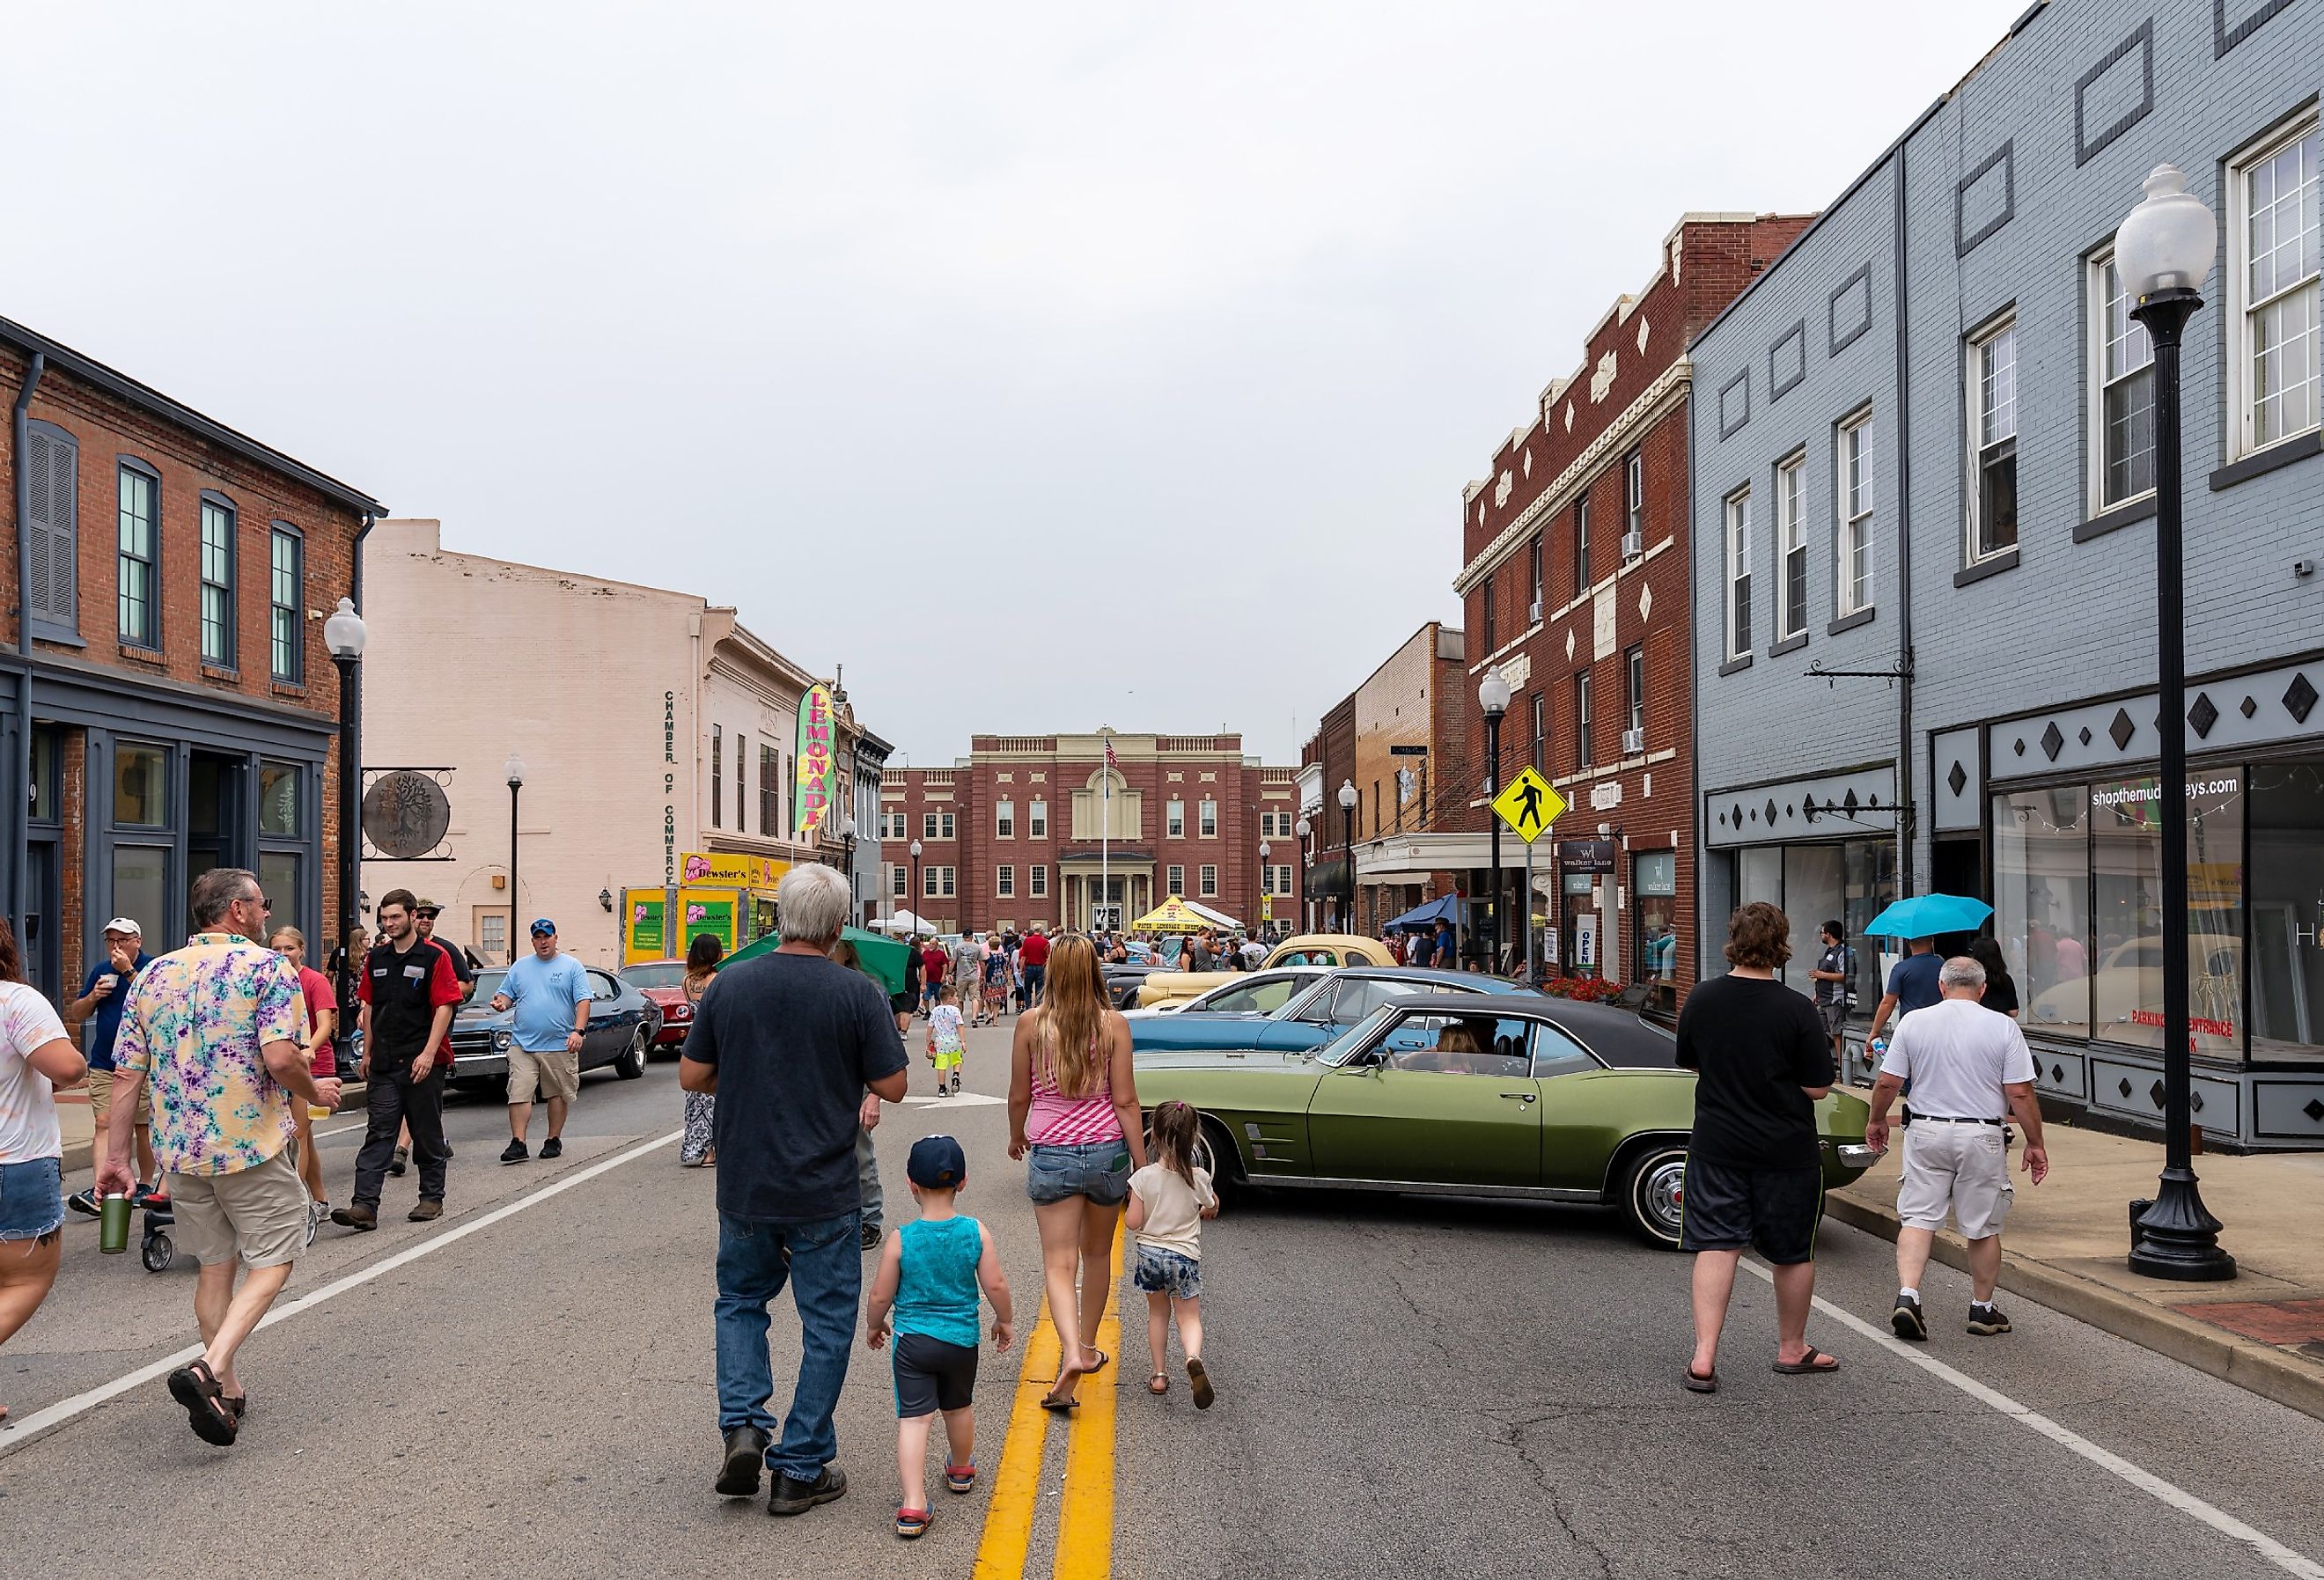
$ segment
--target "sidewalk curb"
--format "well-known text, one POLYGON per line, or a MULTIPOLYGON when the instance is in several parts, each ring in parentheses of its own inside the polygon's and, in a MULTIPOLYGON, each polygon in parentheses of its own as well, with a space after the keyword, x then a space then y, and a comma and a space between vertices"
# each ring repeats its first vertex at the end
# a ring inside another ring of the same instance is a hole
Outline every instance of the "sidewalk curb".
MULTIPOLYGON (((2092 1280, 2005 1251, 1998 1285, 2034 1299, 2070 1317, 2310 1416, 2324 1420, 2324 1365, 2303 1363, 2280 1350, 2123 1294, 2092 1280)), ((1834 1193, 1825 1197, 1828 1216, 1894 1243, 1902 1225, 1895 1211, 1834 1193)), ((1935 1237, 1933 1259, 1959 1270, 1967 1270, 1966 1251, 1957 1236, 1949 1232, 1935 1237)))
MULTIPOLYGON (((66 1174, 93 1168, 93 1141, 79 1141, 67 1144, 62 1150, 60 1160, 61 1171, 66 1174)), ((343 1086, 340 1104, 333 1117, 347 1115, 367 1098, 367 1086, 360 1082, 343 1086)))

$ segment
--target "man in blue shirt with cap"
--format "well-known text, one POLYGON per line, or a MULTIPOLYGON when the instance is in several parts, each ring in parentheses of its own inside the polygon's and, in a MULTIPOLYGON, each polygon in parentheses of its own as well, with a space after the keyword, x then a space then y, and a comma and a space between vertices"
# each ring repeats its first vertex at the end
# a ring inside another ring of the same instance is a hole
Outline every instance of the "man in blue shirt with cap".
POLYGON ((575 957, 558 952, 556 925, 545 917, 531 923, 532 955, 512 961, 490 1004, 497 1012, 514 1011, 508 1059, 508 1097, 512 1140, 500 1159, 504 1165, 523 1162, 530 1155, 525 1135, 536 1095, 547 1099, 548 1133, 540 1155, 545 1160, 561 1156, 561 1131, 579 1084, 579 1061, 593 998, 586 972, 575 957))

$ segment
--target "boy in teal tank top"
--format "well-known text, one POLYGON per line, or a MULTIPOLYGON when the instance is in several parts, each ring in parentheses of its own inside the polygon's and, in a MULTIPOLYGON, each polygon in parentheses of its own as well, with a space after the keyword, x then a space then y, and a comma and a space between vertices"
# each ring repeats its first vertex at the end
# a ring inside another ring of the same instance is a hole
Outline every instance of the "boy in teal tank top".
POLYGON ((893 1368, 899 1419, 898 1460, 902 1496, 895 1525, 898 1536, 910 1540, 923 1534, 933 1518, 926 1490, 926 1457, 933 1415, 942 1412, 949 1453, 944 1476, 948 1492, 965 1494, 974 1488, 973 1391, 977 1366, 982 1294, 994 1307, 993 1337, 997 1352, 1006 1351, 1013 1341, 1012 1298, 989 1231, 977 1220, 956 1214, 954 1199, 965 1180, 965 1156, 956 1139, 931 1134, 913 1143, 906 1172, 920 1216, 888 1235, 869 1295, 867 1347, 880 1349, 894 1332, 893 1368))

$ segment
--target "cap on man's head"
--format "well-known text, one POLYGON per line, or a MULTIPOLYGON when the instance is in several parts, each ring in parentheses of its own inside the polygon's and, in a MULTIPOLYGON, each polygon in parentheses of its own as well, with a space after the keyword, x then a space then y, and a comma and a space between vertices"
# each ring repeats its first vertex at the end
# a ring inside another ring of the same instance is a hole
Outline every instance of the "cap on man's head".
POLYGON ((558 930, 553 921, 546 918, 536 919, 530 925, 530 931, 532 937, 553 936, 558 930))
POLYGON ((959 1142, 950 1135, 936 1134, 920 1138, 912 1145, 908 1158, 907 1175, 911 1183, 924 1189, 955 1189, 965 1180, 965 1155, 959 1142))
POLYGON ((116 917, 105 923, 103 931, 108 934, 116 933, 133 937, 142 937, 142 925, 133 918, 116 917))
POLYGON ((412 909, 415 915, 420 917, 435 917, 440 913, 441 907, 431 899, 422 897, 412 909))

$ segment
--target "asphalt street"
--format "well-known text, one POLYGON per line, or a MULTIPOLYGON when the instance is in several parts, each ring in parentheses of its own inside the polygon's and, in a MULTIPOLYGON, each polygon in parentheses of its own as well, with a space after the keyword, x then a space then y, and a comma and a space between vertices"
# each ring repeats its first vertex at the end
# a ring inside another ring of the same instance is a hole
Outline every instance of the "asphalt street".
MULTIPOLYGON (((944 1129, 963 1140, 973 1170, 962 1206, 992 1225, 1019 1302, 1020 1352, 986 1358, 976 1406, 982 1485, 966 1499, 936 1493, 936 1524, 916 1546, 893 1538, 892 1406, 885 1355, 857 1349, 838 1423, 849 1496, 795 1520, 715 1496, 712 1176, 677 1168, 675 1068, 586 1081, 559 1161, 500 1167, 505 1111, 489 1098, 456 1101, 448 1215, 434 1226, 405 1223, 416 1179, 392 1181, 379 1234, 327 1229, 241 1364, 254 1402, 239 1445, 217 1451, 195 1439, 154 1372, 191 1339, 189 1265, 148 1274, 134 1256, 100 1258, 94 1222, 71 1220, 63 1276, 42 1312, 0 1354, 0 1575, 115 1576, 267 1562, 313 1575, 1093 1575, 1134 1576, 1702 1575, 2236 1576, 2324 1573, 2324 1425, 2020 1300, 2012 1335, 1976 1340, 1960 1329, 1966 1281, 1940 1268, 1926 1289, 1940 1375, 1823 1311, 1809 1334, 1844 1363, 1833 1377, 1775 1376, 1771 1289, 1742 1277, 1715 1397, 1685 1393, 1687 1267, 1589 1210, 1402 1198, 1279 1196, 1236 1199, 1205 1234, 1206 1353, 1220 1403, 1196 1413, 1175 1363, 1168 1396, 1148 1396, 1142 1298, 1131 1290, 1111 1392, 1066 1424, 1027 1408, 1055 1353, 1022 1354, 1038 1298, 1038 1251, 1019 1168, 1005 1158, 1006 1033, 972 1033, 966 1100, 928 1098, 927 1065, 877 1133, 893 1219, 908 1209, 901 1159, 914 1137, 944 1129)), ((1894 1277, 1886 1243, 1827 1224, 1818 1293, 1881 1331, 1894 1277)), ((360 1122, 322 1121, 326 1178, 345 1194, 360 1122)), ((777 1378, 795 1364, 794 1326, 777 1315, 777 1378)))

